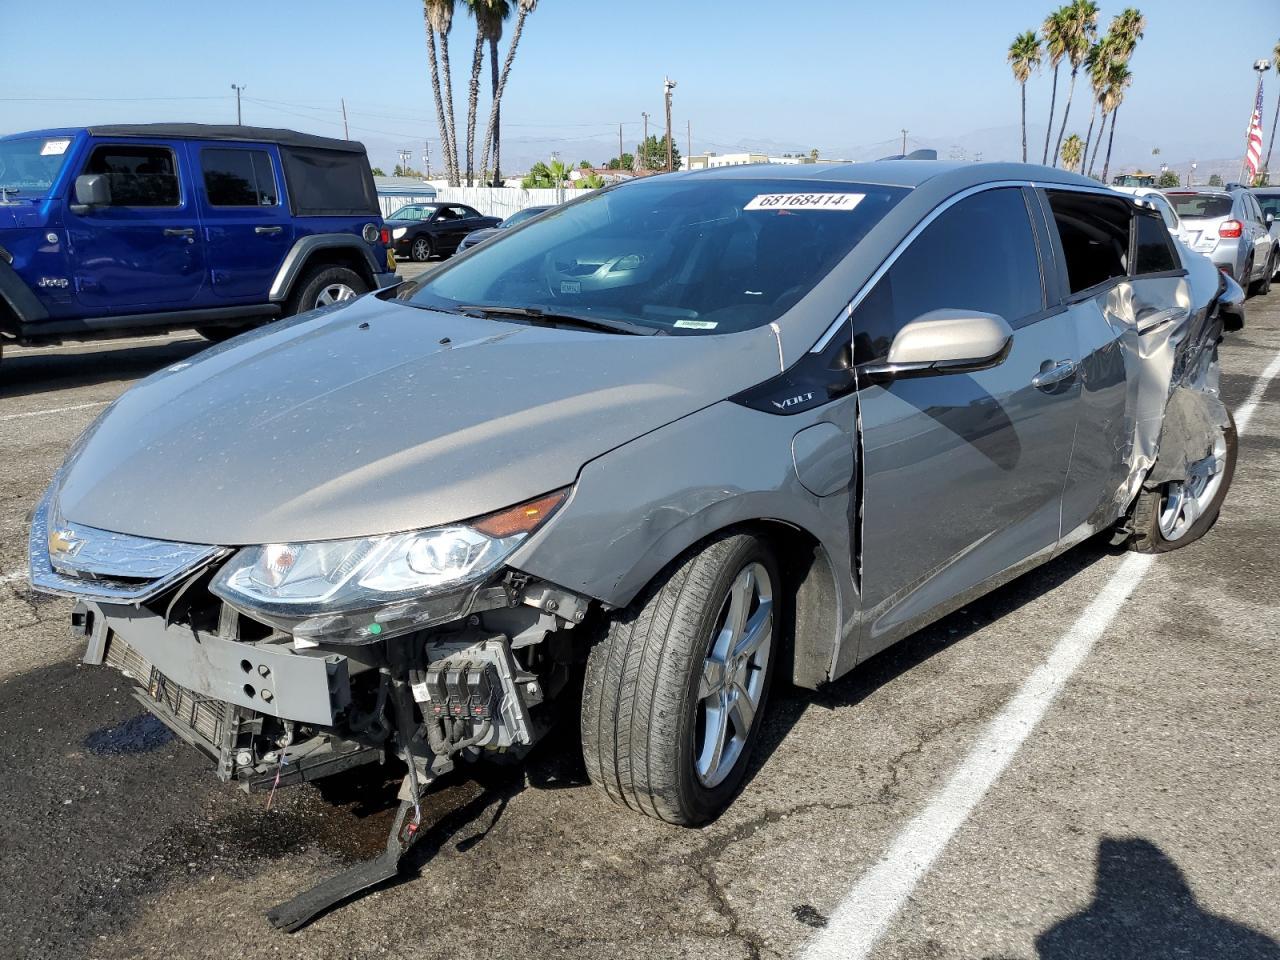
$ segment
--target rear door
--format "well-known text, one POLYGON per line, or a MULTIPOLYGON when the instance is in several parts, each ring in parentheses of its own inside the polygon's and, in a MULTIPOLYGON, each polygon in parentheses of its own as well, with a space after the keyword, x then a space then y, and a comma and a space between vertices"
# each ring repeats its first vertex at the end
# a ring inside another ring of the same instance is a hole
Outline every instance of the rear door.
POLYGON ((92 143, 80 173, 106 175, 112 192, 112 204, 77 213, 67 210, 68 247, 74 271, 76 294, 82 308, 91 315, 142 313, 197 305, 207 290, 205 246, 199 225, 198 204, 193 194, 184 142, 121 141, 92 143))
POLYGON ((218 298, 235 302, 266 302, 275 275, 294 240, 293 221, 283 196, 282 179, 274 146, 263 144, 203 144, 191 144, 195 156, 198 186, 213 292, 218 298))
POLYGON ((859 386, 864 493, 861 526, 863 618, 860 660, 1054 550, 1059 539, 1061 500, 1075 429, 1078 401, 1076 338, 1064 309, 1052 308, 1040 266, 1041 235, 1032 222, 1034 194, 1017 186, 982 190, 947 207, 914 239, 856 307, 853 317, 855 360, 859 363, 883 361, 895 333, 910 321, 935 308, 971 309, 1003 316, 1015 330, 1010 351, 1004 361, 991 369, 859 386))

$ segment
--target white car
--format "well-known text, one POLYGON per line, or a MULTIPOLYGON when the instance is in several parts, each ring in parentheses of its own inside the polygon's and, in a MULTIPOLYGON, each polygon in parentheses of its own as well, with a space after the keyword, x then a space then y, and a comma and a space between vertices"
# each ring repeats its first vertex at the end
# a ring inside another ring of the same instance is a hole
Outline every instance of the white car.
POLYGON ((1161 216, 1172 235, 1179 240, 1189 244, 1191 239, 1179 216, 1160 189, 1152 187, 1118 187, 1111 187, 1116 191, 1132 195, 1140 206, 1148 206, 1156 210, 1161 216))

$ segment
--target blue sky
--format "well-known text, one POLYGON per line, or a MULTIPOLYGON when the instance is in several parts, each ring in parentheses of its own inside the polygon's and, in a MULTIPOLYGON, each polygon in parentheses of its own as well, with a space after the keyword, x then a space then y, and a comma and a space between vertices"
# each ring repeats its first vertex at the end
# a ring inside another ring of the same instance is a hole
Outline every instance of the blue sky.
MULTIPOLYGON (((695 150, 766 141, 838 151, 842 147, 894 142, 906 126, 912 138, 936 142, 1018 122, 1018 92, 1004 59, 1013 34, 1037 25, 1051 4, 1018 0, 897 0, 893 3, 817 0, 798 6, 746 0, 734 3, 661 0, 622 4, 544 0, 528 23, 504 106, 504 137, 566 143, 571 153, 586 139, 601 137, 598 161, 616 152, 617 123, 624 120, 627 146, 638 139, 641 110, 660 118, 663 74, 676 78, 675 123, 683 148, 686 119, 692 123, 695 150)), ((246 85, 245 121, 341 135, 340 96, 347 99, 352 135, 368 142, 376 163, 394 159, 394 148, 435 136, 419 2, 412 0, 225 0, 215 5, 134 0, 61 2, 4 4, 5 51, 0 61, 0 132, 111 120, 235 121, 232 81, 246 85)), ((1241 150, 1253 89, 1252 60, 1267 55, 1280 35, 1278 0, 1137 0, 1148 19, 1147 33, 1133 60, 1134 83, 1124 107, 1118 137, 1162 148, 1164 156, 1233 156, 1241 150)), ((452 37, 454 84, 462 120, 473 33, 461 10, 452 37)), ((1042 123, 1050 92, 1047 75, 1028 88, 1032 118, 1042 123)), ((1280 81, 1268 74, 1266 133, 1280 81)), ((1078 97, 1071 127, 1083 133, 1088 113, 1078 97)), ((1122 5, 1102 2, 1104 23, 1122 5)))

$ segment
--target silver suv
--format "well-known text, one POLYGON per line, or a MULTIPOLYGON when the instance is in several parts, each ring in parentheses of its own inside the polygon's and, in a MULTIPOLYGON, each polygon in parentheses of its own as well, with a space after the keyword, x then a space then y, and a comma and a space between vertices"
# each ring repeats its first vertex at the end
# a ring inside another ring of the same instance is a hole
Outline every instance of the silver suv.
POLYGON ((1197 188, 1193 190, 1175 190, 1165 193, 1183 222, 1191 249, 1207 256, 1221 269, 1227 272, 1252 294, 1267 293, 1280 255, 1275 241, 1269 233, 1269 224, 1253 193, 1243 188, 1197 188))

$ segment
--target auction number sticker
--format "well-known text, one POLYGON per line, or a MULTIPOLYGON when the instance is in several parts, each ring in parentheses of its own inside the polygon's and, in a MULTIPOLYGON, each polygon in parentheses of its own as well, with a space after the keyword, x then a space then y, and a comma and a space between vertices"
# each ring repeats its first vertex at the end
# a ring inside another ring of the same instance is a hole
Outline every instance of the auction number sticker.
POLYGON ((54 156, 64 154, 72 141, 68 138, 46 140, 43 144, 41 150, 41 156, 54 156))
POLYGON ((857 193, 775 193, 758 195, 745 205, 744 210, 795 210, 852 211, 866 195, 857 193))

